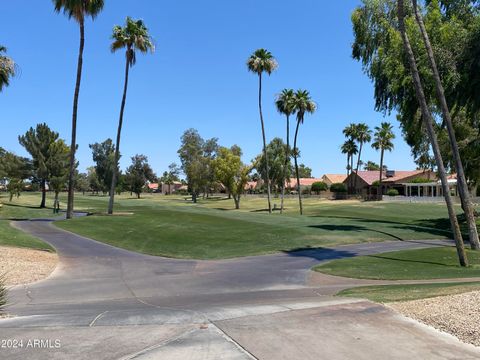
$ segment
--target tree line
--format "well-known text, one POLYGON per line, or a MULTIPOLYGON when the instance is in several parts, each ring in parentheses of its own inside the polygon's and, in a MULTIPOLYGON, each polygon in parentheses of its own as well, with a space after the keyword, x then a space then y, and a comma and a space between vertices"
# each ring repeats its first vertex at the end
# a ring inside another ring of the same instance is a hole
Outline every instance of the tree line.
MULTIPOLYGON (((245 187, 248 181, 258 182, 258 191, 262 192, 268 188, 265 179, 269 179, 272 190, 278 193, 283 192, 285 180, 289 180, 293 170, 289 159, 287 163, 287 172, 285 172, 285 155, 288 148, 281 138, 274 138, 266 147, 266 158, 263 151, 247 164, 242 161, 242 150, 237 144, 230 147, 220 146, 217 138, 203 139, 196 129, 186 129, 181 138, 181 145, 178 152, 181 163, 181 171, 185 176, 189 191, 192 196, 192 200, 195 204, 199 196, 208 197, 210 193, 224 191, 233 198, 236 209, 240 208, 241 195, 246 192, 245 187), (269 163, 267 175, 265 162, 269 163)), ((311 169, 303 164, 298 164, 298 173, 304 177, 311 177, 311 169)), ((179 168, 173 163, 169 172, 163 173, 166 180, 173 167, 177 175, 179 168)))
MULTIPOLYGON (((14 196, 18 196, 27 186, 40 189, 42 195, 39 207, 46 208, 46 190, 54 191, 54 204, 58 203, 59 193, 67 189, 68 183, 70 156, 69 147, 64 140, 59 137, 59 133, 52 130, 44 122, 34 127, 30 128, 25 134, 18 137, 19 142, 31 156, 30 158, 21 157, 0 147, 0 184, 10 193, 10 202, 14 196)), ((116 194, 126 191, 134 193, 139 197, 148 183, 157 181, 156 176, 149 164, 146 156, 138 154, 131 158, 132 163, 126 170, 124 174, 117 168, 115 158, 116 154, 115 147, 110 138, 101 143, 91 144, 92 156, 95 166, 88 168, 86 173, 78 172, 76 165, 74 177, 74 190, 81 192, 87 191, 108 193, 111 185, 113 174, 117 174, 116 194)))
MULTIPOLYGON (((88 16, 94 19, 102 12, 104 5, 104 0, 52 0, 56 12, 61 13, 76 21, 79 27, 79 46, 75 85, 73 101, 70 150, 68 158, 68 181, 67 220, 73 217, 75 181, 77 164, 75 158, 77 147, 76 139, 79 98, 83 68, 83 59, 85 43, 85 20, 88 16)), ((114 26, 111 37, 112 41, 110 49, 113 53, 119 50, 125 50, 126 64, 125 62, 124 85, 117 131, 114 160, 117 171, 112 172, 109 194, 110 198, 107 210, 109 214, 113 213, 115 191, 117 184, 118 165, 120 150, 121 133, 124 119, 124 111, 126 103, 130 68, 136 63, 136 53, 154 52, 155 46, 146 26, 142 20, 137 20, 127 17, 124 26, 114 26)), ((5 55, 7 49, 0 45, 0 91, 9 84, 9 80, 16 74, 16 66, 14 61, 5 55)), ((145 162, 144 158, 139 158, 134 161, 145 162)))

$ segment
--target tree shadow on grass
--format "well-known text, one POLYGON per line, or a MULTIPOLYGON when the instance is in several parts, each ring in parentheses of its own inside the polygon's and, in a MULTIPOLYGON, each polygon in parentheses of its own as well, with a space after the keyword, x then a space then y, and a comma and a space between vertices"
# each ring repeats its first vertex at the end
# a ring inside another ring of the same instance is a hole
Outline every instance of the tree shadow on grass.
POLYGON ((451 238, 452 234, 449 228, 449 223, 448 219, 424 219, 414 223, 405 223, 385 220, 367 219, 352 217, 327 217, 329 218, 337 220, 345 219, 368 225, 370 224, 373 226, 353 225, 312 225, 308 227, 318 228, 327 230, 348 231, 369 231, 376 232, 402 241, 409 240, 399 237, 398 235, 380 230, 376 229, 374 224, 397 225, 395 226, 391 226, 392 229, 407 230, 422 233, 428 233, 434 236, 440 236, 443 238, 447 237, 451 238))
POLYGON ((314 259, 320 261, 333 260, 353 257, 358 256, 358 253, 353 251, 340 250, 328 248, 317 247, 313 247, 307 246, 307 247, 291 249, 292 250, 284 250, 283 253, 293 257, 306 257, 314 259))
POLYGON ((448 267, 452 267, 452 265, 450 265, 438 262, 427 261, 419 260, 405 259, 401 259, 392 257, 376 255, 367 255, 367 257, 380 259, 385 260, 389 260, 403 262, 413 263, 428 264, 441 266, 448 267))
MULTIPOLYGON (((3 203, 3 206, 24 208, 28 209, 43 209, 39 206, 27 205, 17 204, 7 203, 3 203)), ((44 209, 49 209, 49 207, 45 207, 44 209)))
POLYGON ((307 227, 320 229, 330 231, 353 232, 363 232, 367 231, 379 233, 390 237, 400 241, 404 241, 406 240, 394 234, 363 226, 353 225, 310 225, 307 227))

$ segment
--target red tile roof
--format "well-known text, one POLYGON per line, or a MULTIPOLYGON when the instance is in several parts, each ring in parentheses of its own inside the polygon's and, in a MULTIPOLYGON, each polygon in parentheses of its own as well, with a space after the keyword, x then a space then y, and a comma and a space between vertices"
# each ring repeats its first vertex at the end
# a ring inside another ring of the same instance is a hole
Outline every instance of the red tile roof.
MULTIPOLYGON (((317 178, 300 178, 300 186, 311 186, 313 183, 317 182, 321 182, 324 180, 317 178)), ((295 178, 290 179, 290 182, 287 182, 286 186, 290 188, 294 188, 297 186, 297 182, 295 178)))
MULTIPOLYGON (((385 172, 383 172, 382 181, 387 183, 394 182, 398 182, 410 177, 417 176, 424 174, 425 177, 428 177, 430 173, 423 170, 403 171, 399 171, 395 170, 395 175, 392 177, 387 177, 385 172)), ((375 181, 379 180, 380 171, 359 171, 357 175, 369 185, 372 185, 375 181)))

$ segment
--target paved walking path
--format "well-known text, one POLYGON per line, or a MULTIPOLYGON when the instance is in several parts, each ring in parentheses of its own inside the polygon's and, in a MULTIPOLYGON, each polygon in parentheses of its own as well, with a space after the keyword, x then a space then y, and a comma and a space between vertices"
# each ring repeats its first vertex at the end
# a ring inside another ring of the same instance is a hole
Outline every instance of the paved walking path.
POLYGON ((17 317, 0 321, 0 339, 23 339, 23 347, 15 349, 0 347, 0 358, 15 359, 222 359, 381 359, 385 358, 400 359, 422 358, 427 359, 479 359, 480 350, 403 317, 381 306, 361 300, 332 297, 339 289, 377 282, 338 278, 309 272, 310 267, 327 260, 397 250, 448 245, 446 241, 425 241, 368 243, 271 255, 216 261, 176 260, 139 254, 116 248, 58 229, 48 220, 16 222, 15 226, 44 240, 56 248, 60 257, 60 265, 48 279, 34 284, 11 289, 9 311, 17 317), (27 340, 44 340, 35 346, 27 340))

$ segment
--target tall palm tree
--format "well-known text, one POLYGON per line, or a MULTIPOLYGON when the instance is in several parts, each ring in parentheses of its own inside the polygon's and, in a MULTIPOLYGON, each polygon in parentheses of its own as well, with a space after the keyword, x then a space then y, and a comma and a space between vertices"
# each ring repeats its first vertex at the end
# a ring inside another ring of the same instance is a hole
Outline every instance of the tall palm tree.
POLYGON ((15 63, 12 58, 6 56, 7 49, 4 46, 0 45, 0 93, 3 89, 3 88, 8 86, 11 77, 15 76, 17 68, 15 63))
POLYGON ((53 0, 56 13, 63 12, 69 19, 73 18, 79 24, 80 34, 80 43, 78 57, 76 81, 73 104, 72 123, 72 131, 70 149, 69 176, 68 181, 67 219, 71 219, 73 215, 74 195, 74 186, 76 162, 75 159, 75 153, 77 148, 76 141, 77 116, 78 102, 81 82, 83 61, 83 54, 85 42, 85 17, 90 16, 94 19, 102 11, 104 4, 104 0, 53 0))
POLYGON ((442 184, 442 188, 446 203, 452 230, 455 242, 460 265, 463 266, 468 266, 468 259, 465 250, 463 240, 450 192, 446 172, 443 161, 433 123, 433 119, 428 106, 423 86, 415 58, 406 29, 405 22, 404 0, 397 0, 397 11, 399 27, 403 43, 413 80, 417 99, 421 108, 422 116, 427 132, 436 162, 439 175, 442 184))
POLYGON ((294 102, 295 98, 295 93, 293 89, 284 89, 277 97, 275 104, 277 109, 279 113, 286 116, 286 137, 285 160, 283 170, 283 177, 281 193, 281 207, 280 212, 283 213, 284 205, 285 182, 287 177, 287 171, 289 166, 290 154, 289 134, 290 126, 290 116, 295 113, 295 106, 294 102))
POLYGON ((466 179, 465 173, 455 133, 449 108, 445 96, 444 90, 429 37, 417 4, 417 0, 412 0, 413 8, 417 24, 418 24, 427 53, 432 71, 436 89, 437 96, 442 112, 443 117, 447 130, 452 150, 453 161, 456 168, 459 191, 463 209, 464 210, 469 230, 469 237, 471 248, 475 250, 480 250, 480 244, 472 202, 466 179))
MULTIPOLYGON (((359 145, 359 149, 356 168, 356 174, 358 174, 361 162, 361 156, 364 143, 365 144, 370 142, 371 140, 371 136, 372 132, 366 123, 360 123, 355 125, 354 138, 358 143, 359 145)), ((358 176, 356 175, 354 179, 354 183, 353 186, 355 190, 356 188, 358 176)))
MULTIPOLYGON (((350 175, 353 173, 353 163, 354 159, 353 155, 359 154, 358 153, 358 147, 355 142, 356 138, 356 129, 357 125, 353 123, 351 123, 343 129, 343 133, 351 142, 355 144, 356 150, 354 154, 350 157, 350 175)), ((353 188, 353 176, 350 176, 348 183, 348 189, 349 193, 351 193, 353 188)))
POLYGON ((272 212, 271 201, 271 188, 269 176, 269 169, 266 145, 266 139, 263 115, 262 110, 262 74, 266 72, 269 76, 279 66, 271 53, 265 49, 258 49, 251 55, 247 61, 247 67, 249 71, 258 75, 259 79, 259 109, 263 141, 263 151, 265 159, 265 168, 267 187, 268 209, 270 214, 272 212))
POLYGON ((347 139, 341 147, 342 154, 346 154, 347 156, 347 177, 352 173, 353 167, 353 162, 354 154, 355 156, 358 152, 358 147, 356 143, 353 139, 347 139))
POLYGON ((112 214, 113 210, 116 181, 118 170, 118 163, 119 161, 121 133, 128 86, 129 74, 129 70, 136 62, 136 51, 143 53, 154 52, 155 48, 151 37, 148 32, 147 28, 142 20, 137 20, 127 17, 126 22, 124 27, 116 25, 113 29, 111 51, 115 52, 121 49, 126 49, 126 60, 124 86, 119 119, 116 142, 114 164, 115 168, 112 175, 112 181, 110 191, 110 196, 108 208, 108 214, 112 214))
POLYGON ((380 127, 375 127, 374 140, 372 146, 376 151, 380 150, 380 167, 379 184, 377 194, 379 201, 382 197, 383 192, 382 185, 383 166, 384 158, 384 151, 392 151, 394 147, 392 140, 395 139, 395 135, 393 132, 393 127, 390 123, 386 122, 382 122, 380 127))
POLYGON ((308 91, 304 90, 298 90, 295 94, 294 103, 294 107, 296 114, 297 122, 295 134, 294 139, 294 147, 293 151, 295 164, 295 168, 297 183, 297 189, 299 200, 300 215, 303 215, 303 210, 301 194, 299 172, 297 159, 299 154, 297 146, 297 142, 299 127, 304 121, 304 117, 306 113, 313 114, 316 110, 316 104, 312 100, 308 91))

